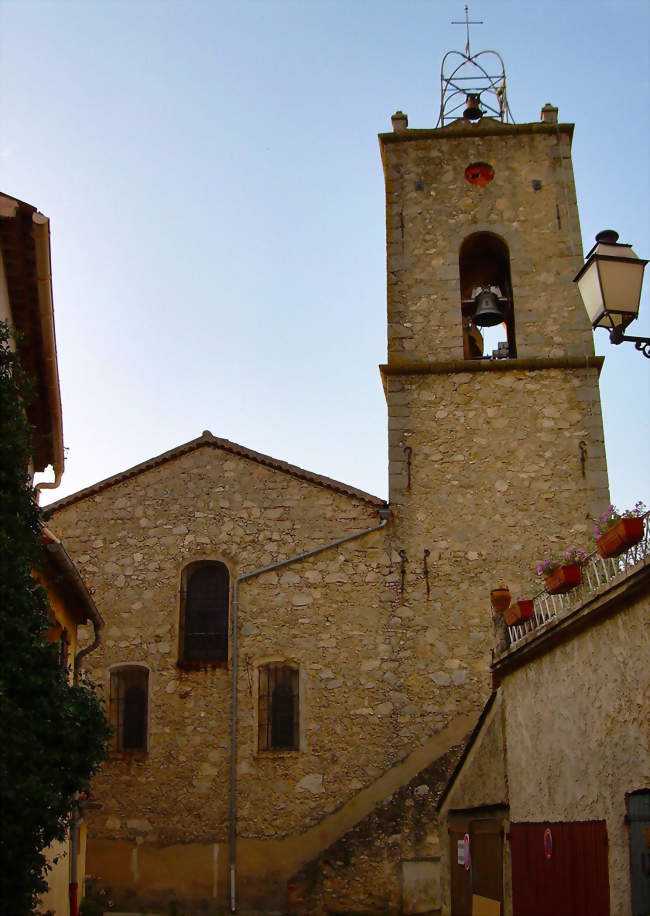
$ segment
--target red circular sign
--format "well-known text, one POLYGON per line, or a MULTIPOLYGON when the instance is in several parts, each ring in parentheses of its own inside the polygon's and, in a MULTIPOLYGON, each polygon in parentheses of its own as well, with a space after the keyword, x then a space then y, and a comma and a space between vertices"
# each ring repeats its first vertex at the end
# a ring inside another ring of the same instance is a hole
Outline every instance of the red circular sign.
POLYGON ((492 181, 494 177, 494 169, 488 163, 482 162, 478 162, 468 165, 465 171, 465 178, 470 184, 481 187, 485 187, 488 183, 492 181))
POLYGON ((465 833, 463 841, 464 864, 465 870, 469 870, 470 866, 470 841, 469 834, 465 833))
POLYGON ((545 859, 550 860, 552 856, 553 847, 553 843, 552 834, 550 828, 546 828, 543 841, 544 843, 544 847, 545 859))

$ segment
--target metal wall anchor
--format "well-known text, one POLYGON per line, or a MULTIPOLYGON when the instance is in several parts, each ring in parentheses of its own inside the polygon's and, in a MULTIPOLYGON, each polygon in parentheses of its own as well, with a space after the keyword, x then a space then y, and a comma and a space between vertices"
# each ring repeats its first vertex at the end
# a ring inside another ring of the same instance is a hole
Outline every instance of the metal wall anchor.
POLYGON ((587 448, 585 440, 580 440, 579 444, 580 452, 580 457, 582 477, 584 478, 586 475, 587 448))
POLYGON ((411 466, 412 452, 413 450, 411 446, 406 446, 403 450, 406 455, 407 467, 407 490, 410 491, 411 489, 411 466))
POLYGON ((428 564, 428 558, 430 555, 430 550, 425 548, 423 558, 423 569, 426 587, 426 595, 428 600, 430 593, 429 571, 428 564))
POLYGON ((406 565, 408 561, 405 549, 401 549, 399 552, 399 556, 401 557, 401 593, 403 596, 405 587, 406 565))

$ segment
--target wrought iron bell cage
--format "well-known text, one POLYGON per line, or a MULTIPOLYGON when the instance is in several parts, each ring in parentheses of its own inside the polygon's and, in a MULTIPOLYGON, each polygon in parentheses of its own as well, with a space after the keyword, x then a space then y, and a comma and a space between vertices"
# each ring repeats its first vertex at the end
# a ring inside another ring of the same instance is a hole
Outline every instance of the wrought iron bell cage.
POLYGON ((505 67, 502 58, 496 51, 486 50, 473 55, 457 51, 449 51, 443 58, 441 69, 441 100, 438 127, 443 127, 452 120, 464 119, 477 121, 483 116, 493 117, 505 123, 514 123, 507 100, 505 67), (480 117, 475 113, 480 110, 480 117))

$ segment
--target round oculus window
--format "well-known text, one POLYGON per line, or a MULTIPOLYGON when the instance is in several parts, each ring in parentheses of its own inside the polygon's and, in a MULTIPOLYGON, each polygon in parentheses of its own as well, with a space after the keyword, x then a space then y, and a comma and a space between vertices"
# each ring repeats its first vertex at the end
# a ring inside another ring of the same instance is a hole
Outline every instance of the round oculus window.
POLYGON ((465 178, 470 184, 481 187, 484 187, 494 179, 494 169, 488 163, 480 162, 469 164, 465 171, 465 178))

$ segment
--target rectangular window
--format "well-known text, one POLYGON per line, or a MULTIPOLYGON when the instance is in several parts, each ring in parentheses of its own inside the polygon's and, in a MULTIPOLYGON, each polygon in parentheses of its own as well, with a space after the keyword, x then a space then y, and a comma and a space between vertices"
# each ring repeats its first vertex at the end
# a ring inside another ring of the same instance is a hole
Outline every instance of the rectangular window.
POLYGON ((280 664, 273 664, 259 668, 258 719, 258 747, 259 751, 270 750, 299 750, 299 673, 298 669, 280 664))
POLYGON ((147 751, 148 711, 148 671, 144 668, 133 666, 126 666, 111 671, 110 678, 109 717, 113 729, 112 750, 119 753, 143 753, 147 751))

